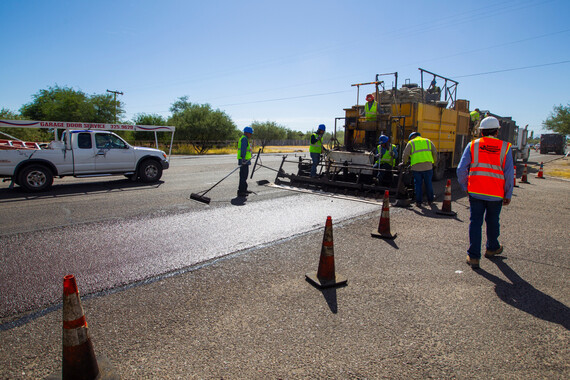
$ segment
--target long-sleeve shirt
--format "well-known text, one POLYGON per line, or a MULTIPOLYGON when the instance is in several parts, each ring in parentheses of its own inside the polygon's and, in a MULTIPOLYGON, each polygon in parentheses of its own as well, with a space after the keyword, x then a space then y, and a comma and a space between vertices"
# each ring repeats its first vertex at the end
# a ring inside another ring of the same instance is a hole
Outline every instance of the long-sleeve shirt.
MULTIPOLYGON (((380 160, 386 152, 387 149, 382 145, 380 151, 378 151, 378 145, 373 152, 375 157, 379 162, 380 160)), ((397 146, 393 146, 392 153, 392 157, 393 157, 395 162, 397 162, 398 156, 397 146)))
MULTIPOLYGON (((465 149, 457 168, 457 177, 459 183, 465 192, 467 192, 469 170, 472 159, 471 152, 471 146, 472 142, 470 142, 465 149)), ((504 190, 505 192, 504 198, 509 200, 512 196, 514 184, 514 164, 511 149, 509 149, 506 154, 505 159, 505 165, 503 170, 505 182, 504 190)), ((498 198, 474 193, 471 196, 478 199, 488 201, 496 201, 498 198)))
MULTIPOLYGON (((425 171, 433 169, 433 164, 430 162, 422 162, 414 164, 411 168, 412 171, 425 171)), ((407 163, 410 157, 412 148, 410 142, 408 142, 404 150, 402 162, 405 164, 407 163)), ((435 163, 437 163, 437 151, 434 144, 429 140, 431 148, 431 152, 435 163)))

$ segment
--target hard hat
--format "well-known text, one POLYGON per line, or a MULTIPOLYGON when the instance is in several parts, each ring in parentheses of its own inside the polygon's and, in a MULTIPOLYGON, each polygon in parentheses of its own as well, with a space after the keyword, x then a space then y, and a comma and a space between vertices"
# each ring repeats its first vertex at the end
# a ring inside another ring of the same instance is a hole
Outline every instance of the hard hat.
POLYGON ((418 132, 414 132, 410 133, 408 140, 410 140, 417 136, 421 136, 422 135, 418 132))
POLYGON ((479 126, 479 129, 499 129, 500 125, 498 119, 494 117, 490 116, 484 118, 481 122, 479 126))
POLYGON ((374 99, 374 98, 372 94, 368 94, 366 97, 366 101, 373 101, 374 99))
POLYGON ((253 130, 252 128, 248 126, 249 127, 245 127, 243 131, 245 133, 249 133, 253 134, 253 130))
POLYGON ((384 135, 381 135, 379 138, 379 144, 383 144, 388 142, 389 141, 389 137, 384 135))
POLYGON ((318 131, 319 130, 325 131, 326 129, 325 125, 324 124, 320 124, 318 127, 318 131))
POLYGON ((479 108, 475 108, 475 111, 480 112, 479 108))

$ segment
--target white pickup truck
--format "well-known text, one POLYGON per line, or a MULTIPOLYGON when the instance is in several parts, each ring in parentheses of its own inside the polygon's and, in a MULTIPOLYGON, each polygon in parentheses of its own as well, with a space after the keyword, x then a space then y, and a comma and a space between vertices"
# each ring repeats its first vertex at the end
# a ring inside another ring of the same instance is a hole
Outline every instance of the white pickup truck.
POLYGON ((37 149, 37 146, 22 143, 18 144, 10 141, 0 148, 0 177, 11 179, 14 183, 31 192, 45 190, 52 185, 54 177, 72 176, 77 177, 88 177, 114 175, 124 175, 134 180, 139 180, 143 182, 156 182, 160 180, 164 169, 168 169, 169 163, 168 157, 165 152, 157 149, 131 146, 119 136, 108 130, 77 130, 65 129, 60 140, 52 141, 46 148, 37 149))

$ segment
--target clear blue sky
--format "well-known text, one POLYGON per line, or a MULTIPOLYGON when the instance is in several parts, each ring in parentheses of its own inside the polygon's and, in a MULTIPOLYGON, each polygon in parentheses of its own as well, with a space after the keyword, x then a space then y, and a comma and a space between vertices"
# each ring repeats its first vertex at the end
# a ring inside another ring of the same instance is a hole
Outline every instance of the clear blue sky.
POLYGON ((206 103, 227 113, 241 129, 253 121, 273 121, 291 129, 309 131, 324 122, 331 131, 335 117, 344 116, 343 109, 356 104, 356 90, 350 84, 373 81, 377 73, 399 72, 399 84, 408 78, 413 83, 419 83, 419 67, 459 81, 457 98, 471 100, 471 108, 489 109, 496 114, 513 117, 519 126, 527 125, 537 133, 555 105, 570 103, 570 0, 464 1, 411 0, 407 1, 269 1, 98 0, 90 1, 1 0, 0 5, 2 46, 4 54, 0 60, 0 106, 16 111, 41 89, 56 85, 71 87, 89 94, 104 94, 107 89, 122 91, 127 119, 138 113, 156 113, 167 117, 172 103, 185 94, 192 103, 206 103))

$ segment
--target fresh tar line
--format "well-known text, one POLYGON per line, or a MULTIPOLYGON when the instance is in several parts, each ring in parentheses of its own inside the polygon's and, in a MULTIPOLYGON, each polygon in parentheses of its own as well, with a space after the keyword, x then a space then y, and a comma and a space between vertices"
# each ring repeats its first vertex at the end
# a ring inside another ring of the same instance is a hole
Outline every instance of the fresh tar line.
POLYGON ((310 195, 296 195, 276 199, 248 203, 239 207, 222 207, 212 208, 205 206, 203 210, 181 214, 144 219, 101 222, 0 237, 4 252, 4 264, 0 269, 0 275, 3 279, 0 289, 0 317, 4 318, 59 303, 61 295, 61 278, 67 274, 74 274, 78 280, 83 295, 100 292, 180 270, 224 256, 307 232, 323 226, 327 216, 331 216, 335 223, 379 210, 377 205, 310 195))

